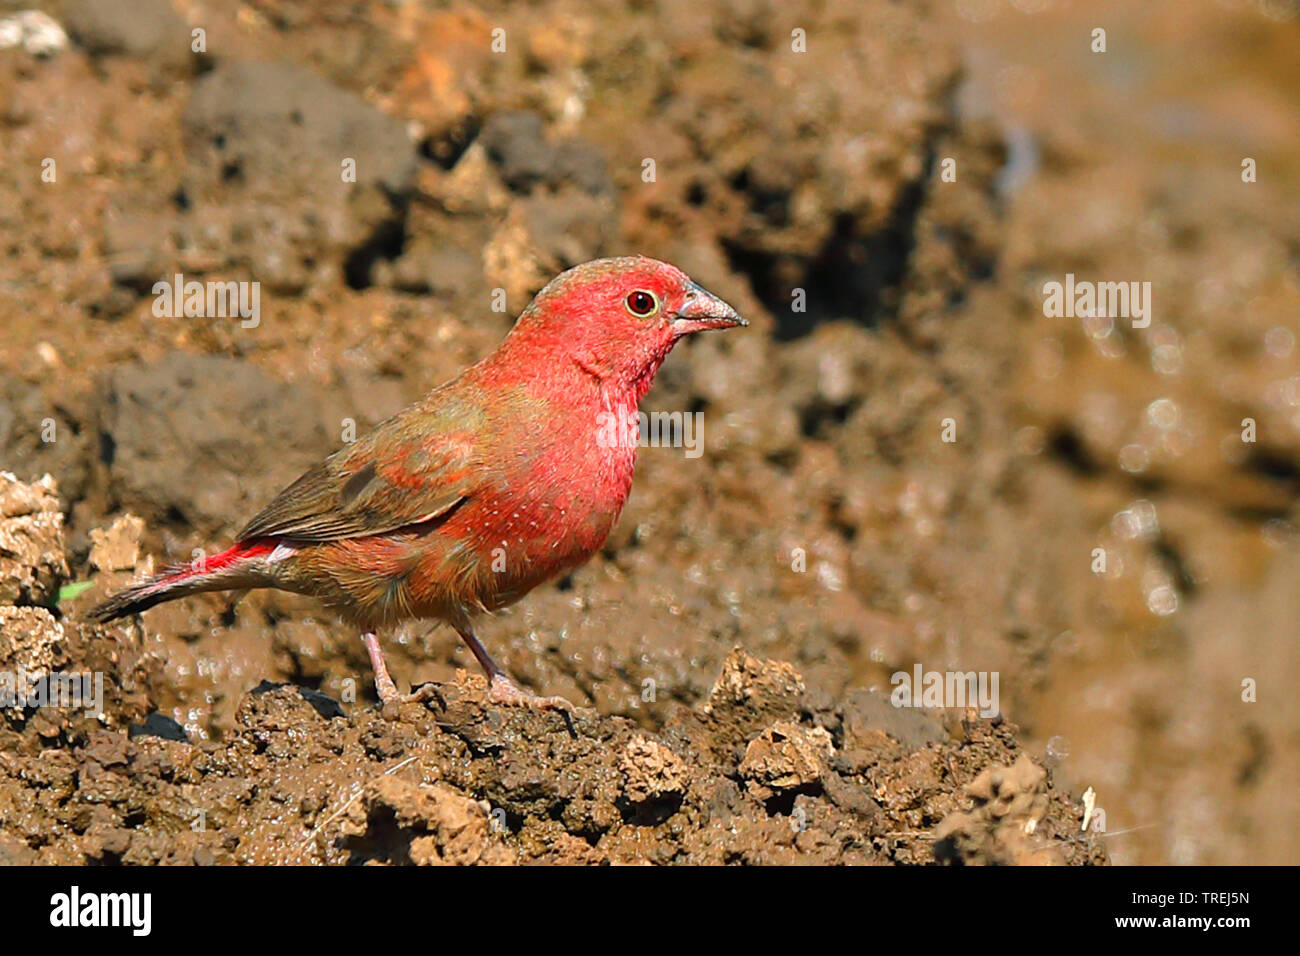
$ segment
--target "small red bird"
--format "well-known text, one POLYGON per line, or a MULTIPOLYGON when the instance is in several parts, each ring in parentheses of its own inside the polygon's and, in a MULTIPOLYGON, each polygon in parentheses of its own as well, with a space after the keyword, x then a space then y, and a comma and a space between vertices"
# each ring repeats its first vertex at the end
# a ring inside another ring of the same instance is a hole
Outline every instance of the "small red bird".
POLYGON ((384 661, 375 631, 414 618, 436 618, 453 626, 487 673, 493 702, 568 710, 567 701, 522 692, 497 665, 473 633, 472 616, 511 605, 533 588, 582 565, 606 540, 629 494, 637 451, 635 420, 638 404, 673 345, 686 334, 747 324, 731 307, 669 264, 641 256, 591 261, 560 274, 535 297, 495 352, 302 475, 244 527, 233 547, 200 563, 172 567, 115 595, 89 613, 104 622, 197 592, 268 587, 316 596, 362 630, 381 701, 416 699, 399 696, 384 661))

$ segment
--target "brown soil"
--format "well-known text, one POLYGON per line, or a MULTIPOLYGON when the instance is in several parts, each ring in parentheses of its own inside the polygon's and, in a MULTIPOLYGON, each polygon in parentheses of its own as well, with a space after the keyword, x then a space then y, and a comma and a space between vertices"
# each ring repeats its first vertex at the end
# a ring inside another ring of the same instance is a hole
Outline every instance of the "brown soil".
POLYGON ((43 5, 74 37, 55 57, 0 49, 0 235, 0 471, 0 601, 0 670, 91 670, 105 675, 104 717, 56 708, 6 710, 0 721, 0 860, 56 862, 1299 862, 1300 721, 1294 501, 1300 485, 1300 279, 1296 8, 1284 2, 1119 4, 718 2, 468 3, 433 12, 418 4, 73 0, 43 5), (307 465, 489 351, 534 290, 567 264, 634 251, 676 262, 751 318, 751 329, 681 346, 662 370, 647 407, 704 412, 704 456, 645 448, 628 508, 601 556, 483 626, 482 638, 521 684, 589 706, 569 729, 556 716, 485 708, 472 660, 448 629, 414 624, 385 640, 398 683, 438 682, 438 699, 380 714, 357 637, 306 599, 271 593, 191 598, 106 629, 82 621, 92 601, 153 566, 225 546, 242 522, 307 465), (929 670, 998 671, 1005 720, 891 708, 889 675, 919 663, 929 670), (1156 311, 1148 329, 1044 316, 1041 286, 1070 272, 1087 279, 1152 281, 1156 311), (173 276, 261 282, 260 323, 154 315, 152 283, 173 276), (1107 832, 1079 832, 1090 786, 1107 832), (1108 53, 1089 52, 1095 26, 1108 29, 1108 53), (205 30, 206 53, 188 53, 192 27, 205 30), (1241 182, 1242 157, 1257 160, 1258 182, 1241 182))

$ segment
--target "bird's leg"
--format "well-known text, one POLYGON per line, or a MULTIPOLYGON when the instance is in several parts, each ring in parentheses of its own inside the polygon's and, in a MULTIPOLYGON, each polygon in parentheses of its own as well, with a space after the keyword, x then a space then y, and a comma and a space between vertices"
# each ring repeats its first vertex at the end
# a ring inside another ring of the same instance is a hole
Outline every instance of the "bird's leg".
POLYGON ((366 648, 372 666, 376 690, 381 702, 385 703, 399 696, 396 686, 388 672, 376 634, 372 632, 366 632, 361 635, 362 641, 366 648))
POLYGON ((457 632, 470 649, 484 670, 489 682, 488 702, 496 704, 510 706, 523 706, 541 710, 554 710, 569 714, 576 708, 562 696, 542 697, 520 689, 493 660, 476 636, 469 622, 461 622, 454 625, 457 632))
POLYGON ((400 694, 388 671, 377 636, 374 632, 365 632, 361 636, 369 656, 373 671, 376 690, 382 705, 386 705, 392 702, 402 703, 407 702, 422 702, 430 698, 433 692, 431 687, 427 685, 407 695, 400 694))

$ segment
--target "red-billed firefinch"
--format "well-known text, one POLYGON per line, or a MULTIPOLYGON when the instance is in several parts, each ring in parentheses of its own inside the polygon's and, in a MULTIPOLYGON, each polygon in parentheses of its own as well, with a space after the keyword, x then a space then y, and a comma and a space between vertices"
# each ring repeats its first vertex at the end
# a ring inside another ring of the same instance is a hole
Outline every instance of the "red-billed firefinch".
POLYGON ((362 630, 381 701, 401 699, 384 663, 375 630, 411 618, 436 618, 453 626, 488 674, 493 702, 564 708, 563 699, 536 697, 517 688, 491 658, 473 633, 472 616, 508 606, 538 585, 580 566, 604 543, 629 494, 637 451, 636 439, 610 441, 608 424, 635 421, 637 406, 675 342, 691 333, 746 324, 733 308, 695 284, 675 266, 643 257, 595 260, 561 273, 538 294, 494 353, 306 472, 245 526, 233 547, 198 564, 173 568, 117 594, 90 612, 104 622, 200 591, 270 587, 317 596, 362 630))

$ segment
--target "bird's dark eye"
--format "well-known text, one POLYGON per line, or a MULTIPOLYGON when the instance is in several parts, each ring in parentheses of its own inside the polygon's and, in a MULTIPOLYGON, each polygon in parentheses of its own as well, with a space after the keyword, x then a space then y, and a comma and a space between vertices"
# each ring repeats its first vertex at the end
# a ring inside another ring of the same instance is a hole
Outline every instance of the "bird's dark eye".
POLYGON ((653 313, 658 307, 658 301, 653 293, 643 290, 630 292, 625 301, 626 308, 634 315, 640 317, 646 317, 653 313))

